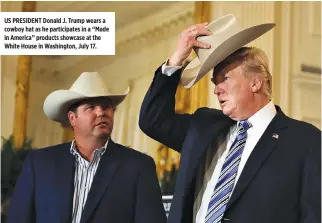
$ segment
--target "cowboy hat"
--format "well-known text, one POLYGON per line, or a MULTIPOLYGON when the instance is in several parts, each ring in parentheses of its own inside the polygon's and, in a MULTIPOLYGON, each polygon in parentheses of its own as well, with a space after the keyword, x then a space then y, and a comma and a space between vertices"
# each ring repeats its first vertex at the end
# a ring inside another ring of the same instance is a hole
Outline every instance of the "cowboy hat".
POLYGON ((209 36, 200 36, 196 39, 201 42, 207 43, 211 45, 211 49, 204 49, 195 47, 192 49, 196 52, 197 57, 190 62, 184 69, 181 78, 181 84, 186 88, 190 88, 209 72, 212 69, 227 57, 235 51, 259 37, 273 28, 276 25, 273 23, 267 23, 249 27, 245 29, 242 29, 239 24, 237 18, 233 15, 227 15, 215 20, 206 26, 213 34, 209 36))
POLYGON ((125 98, 129 91, 129 87, 124 94, 114 94, 109 92, 102 79, 99 73, 95 72, 83 72, 77 79, 73 84, 69 90, 57 90, 49 94, 45 100, 43 106, 44 112, 48 118, 61 123, 61 124, 65 125, 69 124, 68 115, 68 111, 71 106, 76 103, 84 99, 93 98, 103 97, 107 97, 111 99, 113 106, 116 106, 122 102, 125 98))

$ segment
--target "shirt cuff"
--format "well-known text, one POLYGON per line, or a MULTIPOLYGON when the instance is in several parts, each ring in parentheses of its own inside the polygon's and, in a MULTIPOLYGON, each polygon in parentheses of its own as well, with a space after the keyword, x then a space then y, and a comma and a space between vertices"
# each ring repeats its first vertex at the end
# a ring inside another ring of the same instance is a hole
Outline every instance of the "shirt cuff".
POLYGON ((167 63, 168 65, 168 60, 166 60, 166 61, 162 66, 162 74, 169 76, 170 76, 178 70, 182 68, 182 66, 168 66, 167 63))

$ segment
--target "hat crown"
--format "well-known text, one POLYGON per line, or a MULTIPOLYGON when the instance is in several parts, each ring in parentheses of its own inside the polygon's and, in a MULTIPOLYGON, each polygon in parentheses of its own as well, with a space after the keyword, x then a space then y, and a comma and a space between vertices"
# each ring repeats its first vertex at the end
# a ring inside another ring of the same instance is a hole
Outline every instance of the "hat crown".
POLYGON ((194 49, 198 57, 201 62, 204 62, 212 52, 212 49, 217 48, 219 45, 232 36, 241 31, 241 27, 237 19, 234 15, 227 15, 225 16, 220 18, 214 21, 207 25, 207 28, 211 31, 212 35, 208 36, 201 36, 197 38, 197 40, 206 43, 211 44, 211 49, 210 49, 194 48, 194 49))
POLYGON ((85 96, 92 97, 108 94, 108 90, 104 83, 104 82, 102 78, 98 72, 83 72, 77 79, 73 84, 69 90, 72 91, 76 92, 85 96))

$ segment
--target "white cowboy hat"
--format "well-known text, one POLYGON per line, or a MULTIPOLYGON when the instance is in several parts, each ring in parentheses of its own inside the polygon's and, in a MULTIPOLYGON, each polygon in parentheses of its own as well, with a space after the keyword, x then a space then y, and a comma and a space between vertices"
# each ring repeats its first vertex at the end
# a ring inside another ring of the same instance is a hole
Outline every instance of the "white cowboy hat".
POLYGON ((200 36, 196 39, 201 42, 207 43, 211 45, 211 49, 204 49, 195 47, 193 48, 197 56, 197 57, 190 62, 184 69, 181 78, 181 84, 186 88, 190 88, 211 70, 222 61, 231 54, 240 48, 272 29, 275 25, 274 23, 270 23, 262 24, 243 29, 240 26, 237 19, 234 15, 227 15, 215 20, 206 26, 213 34, 209 36, 200 36))
POLYGON ((69 124, 68 115, 68 110, 70 106, 84 99, 91 98, 103 97, 107 97, 111 99, 113 106, 116 106, 122 102, 125 98, 129 91, 129 87, 124 94, 114 94, 109 92, 102 79, 99 73, 95 72, 83 72, 77 79, 74 83, 69 90, 58 90, 53 92, 48 95, 44 102, 43 108, 45 113, 48 118, 61 123, 65 125, 69 124))

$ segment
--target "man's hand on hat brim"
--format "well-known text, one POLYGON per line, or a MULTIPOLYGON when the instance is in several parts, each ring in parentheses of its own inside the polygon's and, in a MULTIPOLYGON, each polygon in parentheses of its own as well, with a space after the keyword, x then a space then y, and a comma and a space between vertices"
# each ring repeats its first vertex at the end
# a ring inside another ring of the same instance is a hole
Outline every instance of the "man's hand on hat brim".
POLYGON ((212 47, 208 44, 197 41, 197 37, 200 36, 207 36, 212 34, 206 27, 207 23, 200 23, 202 24, 197 24, 190 27, 181 32, 179 39, 176 46, 175 50, 169 58, 168 65, 171 66, 181 66, 184 61, 188 58, 193 48, 193 47, 204 48, 208 48, 212 47))

